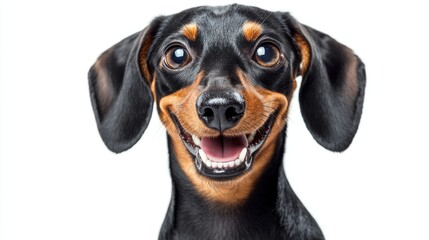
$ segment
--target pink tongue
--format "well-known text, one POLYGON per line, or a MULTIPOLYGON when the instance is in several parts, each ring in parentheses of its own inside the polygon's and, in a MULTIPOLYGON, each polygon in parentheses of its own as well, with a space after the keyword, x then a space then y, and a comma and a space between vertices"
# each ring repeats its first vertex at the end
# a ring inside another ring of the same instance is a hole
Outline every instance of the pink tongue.
POLYGON ((221 136, 216 138, 202 137, 201 140, 201 148, 206 154, 210 160, 218 162, 226 162, 231 161, 237 159, 242 149, 248 146, 247 138, 243 134, 242 136, 232 137, 221 136))

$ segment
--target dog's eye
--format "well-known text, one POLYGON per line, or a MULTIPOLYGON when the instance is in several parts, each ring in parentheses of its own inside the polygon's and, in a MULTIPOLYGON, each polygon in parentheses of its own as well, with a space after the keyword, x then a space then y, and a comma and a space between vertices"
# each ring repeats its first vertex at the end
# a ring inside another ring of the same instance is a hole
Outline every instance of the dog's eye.
POLYGON ((254 60, 260 65, 264 67, 273 67, 277 65, 280 62, 281 58, 280 50, 274 44, 268 43, 263 43, 257 47, 256 51, 254 55, 254 60))
POLYGON ((180 46, 173 46, 166 52, 165 59, 165 63, 168 68, 173 69, 178 69, 183 67, 189 63, 190 62, 190 58, 189 54, 186 49, 180 46))

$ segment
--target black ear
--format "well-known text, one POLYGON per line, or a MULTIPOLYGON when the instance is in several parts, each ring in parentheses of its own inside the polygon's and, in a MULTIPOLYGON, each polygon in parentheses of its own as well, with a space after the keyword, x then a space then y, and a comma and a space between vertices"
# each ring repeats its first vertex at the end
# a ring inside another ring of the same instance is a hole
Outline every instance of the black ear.
POLYGON ((300 24, 291 18, 288 21, 294 32, 294 37, 300 51, 301 59, 301 68, 302 80, 299 97, 300 102, 301 112, 307 127, 316 141, 321 145, 326 148, 333 151, 343 151, 348 148, 352 141, 358 128, 361 116, 363 104, 366 80, 365 67, 359 57, 354 54, 352 50, 338 42, 329 36, 311 28, 300 24))
POLYGON ((150 88, 151 77, 146 64, 149 49, 158 24, 160 20, 158 18, 147 28, 123 40, 101 54, 94 65, 91 68, 88 75, 91 100, 99 132, 106 146, 112 151, 118 153, 126 150, 132 147, 140 138, 147 127, 151 117, 153 104, 153 97, 150 88))

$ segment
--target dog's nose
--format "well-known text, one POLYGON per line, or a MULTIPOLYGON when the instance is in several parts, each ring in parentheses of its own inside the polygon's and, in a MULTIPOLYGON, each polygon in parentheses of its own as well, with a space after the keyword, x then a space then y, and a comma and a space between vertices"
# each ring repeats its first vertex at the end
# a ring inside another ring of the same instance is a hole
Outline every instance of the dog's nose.
POLYGON ((241 94, 235 91, 231 90, 209 90, 202 93, 197 99, 196 105, 199 116, 208 127, 218 130, 221 132, 236 125, 237 123, 244 114, 245 106, 245 102, 241 94))

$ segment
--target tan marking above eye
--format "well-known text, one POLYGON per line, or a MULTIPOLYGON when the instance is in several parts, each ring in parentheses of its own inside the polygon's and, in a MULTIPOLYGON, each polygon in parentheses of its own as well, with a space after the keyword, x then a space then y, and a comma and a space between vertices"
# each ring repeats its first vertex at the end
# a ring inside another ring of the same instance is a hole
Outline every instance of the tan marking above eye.
POLYGON ((258 39, 261 34, 262 34, 263 28, 260 24, 252 21, 246 21, 243 25, 242 32, 243 30, 243 35, 246 40, 250 42, 252 42, 258 39))
POLYGON ((198 31, 198 29, 197 24, 193 23, 191 23, 183 26, 181 32, 185 37, 191 41, 195 41, 197 37, 198 31))

